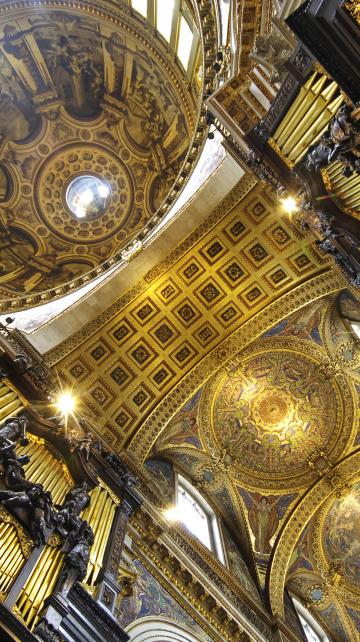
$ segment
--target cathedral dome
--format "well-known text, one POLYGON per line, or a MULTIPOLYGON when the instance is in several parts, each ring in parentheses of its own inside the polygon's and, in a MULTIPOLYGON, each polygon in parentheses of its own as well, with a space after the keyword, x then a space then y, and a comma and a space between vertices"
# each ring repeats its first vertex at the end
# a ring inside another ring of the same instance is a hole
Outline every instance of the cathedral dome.
MULTIPOLYGON (((199 129, 202 51, 194 14, 186 13, 192 59, 183 60, 145 18, 129 7, 115 8, 113 3, 103 3, 101 10, 90 10, 86 4, 79 4, 76 9, 66 3, 49 3, 44 0, 36 4, 36 11, 26 2, 15 6, 8 2, 2 3, 0 14, 0 85, 0 241, 1 245, 0 288, 3 309, 22 308, 56 298, 81 286, 121 260, 121 251, 135 240, 144 240, 149 232, 155 228, 184 184, 201 147, 202 133, 199 129)), ((185 7, 177 20, 184 20, 185 7)))

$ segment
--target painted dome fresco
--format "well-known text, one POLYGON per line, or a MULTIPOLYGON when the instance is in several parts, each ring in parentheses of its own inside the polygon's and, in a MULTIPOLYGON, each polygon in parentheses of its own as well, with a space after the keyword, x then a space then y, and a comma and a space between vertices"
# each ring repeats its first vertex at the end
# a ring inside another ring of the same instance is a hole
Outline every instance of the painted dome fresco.
POLYGON ((100 9, 43 1, 36 4, 36 10, 28 3, 1 2, 0 22, 0 298, 9 301, 10 307, 25 307, 48 298, 53 298, 82 285, 121 258, 121 250, 136 239, 141 240, 157 224, 166 208, 180 188, 174 186, 186 159, 186 174, 190 172, 195 155, 188 154, 198 121, 202 53, 193 16, 193 53, 191 65, 185 69, 163 37, 155 37, 153 28, 126 4, 102 3, 100 9))
POLYGON ((261 349, 251 347, 242 354, 241 365, 230 372, 219 374, 206 387, 200 405, 201 424, 204 432, 203 443, 212 443, 215 450, 225 453, 234 476, 241 482, 254 489, 295 489, 301 487, 313 466, 312 462, 325 452, 332 455, 342 453, 347 439, 342 430, 345 421, 350 434, 354 415, 352 391, 345 381, 331 377, 321 364, 322 356, 316 345, 307 345, 305 351, 300 341, 293 338, 291 342, 285 337, 263 339, 261 349))

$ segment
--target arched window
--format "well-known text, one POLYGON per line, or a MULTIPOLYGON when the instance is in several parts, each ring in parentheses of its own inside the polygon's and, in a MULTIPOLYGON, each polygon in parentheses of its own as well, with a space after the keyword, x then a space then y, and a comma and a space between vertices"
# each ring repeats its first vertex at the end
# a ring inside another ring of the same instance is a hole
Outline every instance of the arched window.
POLYGON ((213 509, 197 490, 183 477, 179 473, 176 476, 175 496, 175 507, 166 513, 170 519, 181 522, 191 534, 195 536, 198 540, 216 555, 223 564, 225 563, 223 548, 218 521, 213 509))
MULTIPOLYGON (((177 57, 190 79, 195 74, 198 69, 200 62, 200 39, 197 27, 191 12, 184 1, 180 3, 178 0, 168 0, 161 2, 153 0, 131 0, 132 9, 146 19, 166 41, 177 57)), ((223 0, 224 10, 228 15, 227 3, 223 0)))
POLYGON ((296 610, 298 614, 305 636, 308 642, 330 642, 328 637, 312 615, 297 599, 293 597, 292 599, 296 610))

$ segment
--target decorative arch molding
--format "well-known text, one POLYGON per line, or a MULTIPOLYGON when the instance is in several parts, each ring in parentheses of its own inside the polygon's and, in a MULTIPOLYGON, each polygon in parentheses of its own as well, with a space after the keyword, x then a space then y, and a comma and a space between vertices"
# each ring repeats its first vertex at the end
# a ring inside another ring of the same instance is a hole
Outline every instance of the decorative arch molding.
MULTIPOLYGON (((173 173, 169 171, 168 182, 159 179, 154 168, 154 177, 160 185, 157 199, 150 211, 145 206, 142 211, 149 215, 141 217, 138 211, 132 218, 133 229, 125 236, 110 233, 113 220, 104 221, 109 225, 109 235, 116 244, 116 248, 105 248, 100 240, 97 264, 88 266, 88 270, 79 269, 66 275, 63 281, 60 275, 55 285, 45 277, 36 282, 37 290, 24 291, 17 286, 5 290, 1 309, 25 309, 54 299, 80 288, 118 264, 123 264, 128 254, 123 249, 133 250, 134 245, 146 242, 161 218, 165 216, 187 182, 205 143, 207 130, 205 107, 202 103, 201 96, 211 94, 218 84, 212 63, 213 52, 217 51, 218 27, 215 17, 215 0, 203 0, 201 7, 193 0, 191 6, 201 45, 199 57, 203 71, 201 83, 191 82, 166 45, 159 39, 149 36, 149 27, 131 11, 130 1, 116 3, 102 0, 95 3, 85 0, 75 3, 70 0, 21 0, 17 2, 3 0, 0 4, 0 24, 17 19, 19 14, 25 25, 35 5, 38 12, 49 15, 55 12, 64 17, 69 14, 76 20, 87 19, 99 35, 102 29, 102 38, 110 37, 118 32, 142 46, 150 53, 142 58, 152 57, 171 83, 183 108, 184 128, 187 133, 171 153, 173 173), (206 15, 206 26, 201 20, 206 15)), ((77 121, 86 125, 82 129, 86 135, 107 137, 113 145, 109 131, 97 132, 95 125, 99 112, 98 108, 86 121, 68 107, 60 107, 60 102, 66 102, 62 92, 55 89, 51 74, 37 45, 36 54, 32 53, 32 62, 35 66, 34 78, 29 70, 25 68, 27 81, 26 90, 35 94, 37 90, 35 73, 42 77, 45 90, 40 83, 37 114, 36 122, 27 135, 21 135, 11 146, 12 154, 23 154, 29 146, 46 148, 47 143, 40 144, 54 123, 50 124, 51 119, 57 120, 59 112, 65 124, 77 121)), ((104 94, 101 109, 105 112, 105 104, 113 124, 121 112, 121 106, 114 104, 109 92, 104 94)), ((46 228, 37 217, 38 207, 29 208, 26 202, 26 212, 30 212, 44 241, 50 239, 46 233, 46 228)), ((12 190, 7 189, 6 178, 0 170, 0 202, 12 195, 12 190)), ((32 202, 32 180, 22 188, 21 198, 32 202)), ((143 198, 140 181, 137 193, 139 201, 143 198)), ((79 243, 85 239, 81 235, 89 230, 80 228, 79 243)), ((48 274, 39 260, 37 266, 48 274)), ((134 164, 140 163, 134 152, 134 164)), ((66 226, 71 230, 73 221, 66 226)), ((35 157, 29 154, 32 163, 35 157)), ((174 132, 174 126, 167 131, 174 132)), ((16 177, 17 171, 10 171, 16 177)), ((83 250, 80 243, 80 255, 83 250)), ((168 83, 162 82, 163 88, 168 83)), ((144 203, 148 205, 146 196, 144 203)))
POLYGON ((189 629, 167 618, 159 617, 145 617, 130 624, 126 629, 127 633, 130 634, 132 642, 200 642, 199 633, 195 636, 189 629))
POLYGON ((311 302, 342 289, 347 286, 344 277, 334 268, 314 277, 285 294, 254 316, 250 318, 198 363, 163 399, 143 423, 128 445, 125 454, 138 463, 144 462, 157 438, 172 418, 202 385, 226 363, 232 359, 252 341, 282 320, 311 302))
POLYGON ((267 593, 269 597, 272 614, 284 617, 284 603, 283 598, 288 564, 296 544, 304 528, 316 512, 332 495, 335 497, 341 495, 348 487, 359 479, 360 461, 360 448, 359 448, 339 462, 312 486, 294 507, 278 536, 273 549, 267 579, 267 593))

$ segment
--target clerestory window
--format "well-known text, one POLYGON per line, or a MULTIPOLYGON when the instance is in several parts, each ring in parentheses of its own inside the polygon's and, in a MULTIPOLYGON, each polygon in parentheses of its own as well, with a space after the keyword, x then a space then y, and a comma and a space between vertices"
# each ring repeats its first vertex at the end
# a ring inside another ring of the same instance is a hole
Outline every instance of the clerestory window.
POLYGON ((193 535, 205 546, 216 555, 221 562, 225 563, 224 555, 218 520, 212 508, 199 492, 183 477, 177 473, 176 484, 176 505, 173 511, 173 519, 182 523, 189 532, 193 535))

